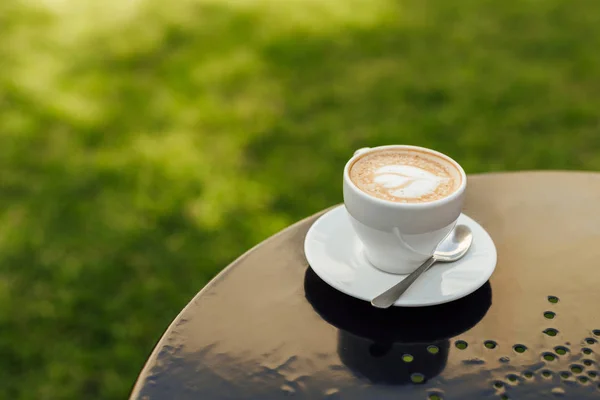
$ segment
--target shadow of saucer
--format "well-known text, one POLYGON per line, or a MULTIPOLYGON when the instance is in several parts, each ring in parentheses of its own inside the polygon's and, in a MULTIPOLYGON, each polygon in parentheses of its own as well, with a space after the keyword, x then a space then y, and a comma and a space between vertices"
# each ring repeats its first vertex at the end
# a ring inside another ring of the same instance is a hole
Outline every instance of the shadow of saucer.
POLYGON ((318 277, 310 267, 305 274, 305 296, 316 312, 327 322, 339 329, 338 336, 338 353, 342 362, 357 375, 365 377, 374 383, 397 384, 424 382, 442 372, 446 364, 450 345, 448 339, 465 332, 478 323, 485 315, 491 304, 492 293, 489 282, 470 295, 452 302, 440 305, 424 307, 393 307, 389 309, 376 309, 369 303, 344 294, 332 288, 318 277))

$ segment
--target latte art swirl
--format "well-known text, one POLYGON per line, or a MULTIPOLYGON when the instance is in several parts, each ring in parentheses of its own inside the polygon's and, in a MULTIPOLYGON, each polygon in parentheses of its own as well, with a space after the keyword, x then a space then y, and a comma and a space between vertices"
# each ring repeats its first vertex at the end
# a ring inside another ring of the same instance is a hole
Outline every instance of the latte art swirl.
POLYGON ((356 161, 351 167, 350 178, 358 188, 369 195, 389 201, 409 203, 426 202, 437 200, 449 195, 460 186, 460 175, 457 169, 448 161, 436 155, 412 150, 395 150, 391 149, 368 153, 356 161))
POLYGON ((426 195, 434 193, 440 184, 448 180, 448 178, 440 177, 420 168, 406 165, 389 165, 377 169, 374 173, 374 183, 379 185, 388 190, 389 194, 395 197, 416 199, 426 195))

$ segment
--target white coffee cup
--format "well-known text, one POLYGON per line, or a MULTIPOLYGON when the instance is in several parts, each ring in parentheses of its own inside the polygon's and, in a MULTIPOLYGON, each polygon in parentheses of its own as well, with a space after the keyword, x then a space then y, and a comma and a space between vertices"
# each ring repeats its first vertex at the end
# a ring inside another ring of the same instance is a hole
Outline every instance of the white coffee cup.
POLYGON ((433 254, 437 246, 454 227, 461 213, 467 181, 466 175, 462 167, 455 161, 442 153, 421 147, 404 145, 391 145, 371 148, 359 149, 347 163, 344 169, 343 182, 344 203, 353 227, 365 248, 365 255, 372 265, 383 271, 396 274, 407 274, 412 272, 433 254), (461 178, 460 186, 448 196, 433 201, 417 203, 403 203, 389 201, 372 196, 359 189, 350 178, 350 169, 356 159, 370 152, 375 152, 383 149, 397 149, 424 152, 440 158, 451 164, 459 171, 461 178))

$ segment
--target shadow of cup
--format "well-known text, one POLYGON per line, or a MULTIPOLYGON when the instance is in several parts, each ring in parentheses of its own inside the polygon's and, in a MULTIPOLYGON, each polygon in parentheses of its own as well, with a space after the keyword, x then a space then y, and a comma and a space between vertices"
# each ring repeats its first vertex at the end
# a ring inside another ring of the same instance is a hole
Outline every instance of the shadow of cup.
POLYGON ((441 373, 446 365, 449 349, 449 340, 439 341, 429 344, 413 344, 397 342, 393 343, 377 342, 354 335, 341 329, 338 334, 338 353, 342 362, 357 375, 364 377, 373 383, 392 384, 421 383, 441 373), (430 353, 429 349, 435 349, 435 353, 430 353))
POLYGON ((485 315, 491 304, 492 293, 489 282, 470 295, 452 302, 436 306, 422 307, 393 307, 389 309, 380 309, 372 307, 369 303, 346 295, 332 288, 319 278, 309 267, 305 275, 305 296, 316 312, 327 322, 339 329, 337 350, 341 360, 355 375, 366 378, 373 383, 393 384, 422 383, 440 374, 445 368, 450 348, 449 339, 467 331, 479 322, 485 315))

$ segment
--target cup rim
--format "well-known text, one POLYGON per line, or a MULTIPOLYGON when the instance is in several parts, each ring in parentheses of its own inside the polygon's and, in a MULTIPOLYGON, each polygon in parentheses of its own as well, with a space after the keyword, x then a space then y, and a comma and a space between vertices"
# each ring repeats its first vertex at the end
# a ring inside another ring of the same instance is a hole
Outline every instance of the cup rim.
POLYGON ((344 168, 344 181, 353 191, 357 195, 368 201, 372 201, 377 204, 383 205, 389 207, 401 209, 426 209, 444 205, 451 202, 463 194, 466 188, 467 178, 465 171, 459 163, 447 155, 432 149, 419 146, 409 145, 384 145, 370 148, 353 155, 348 161, 344 168), (349 171, 352 164, 359 158, 365 155, 383 149, 402 149, 415 150, 428 153, 444 159, 450 163, 458 170, 461 177, 461 183, 457 190, 447 196, 440 199, 421 203, 400 203, 378 198, 367 194, 358 188, 350 178, 349 171))

